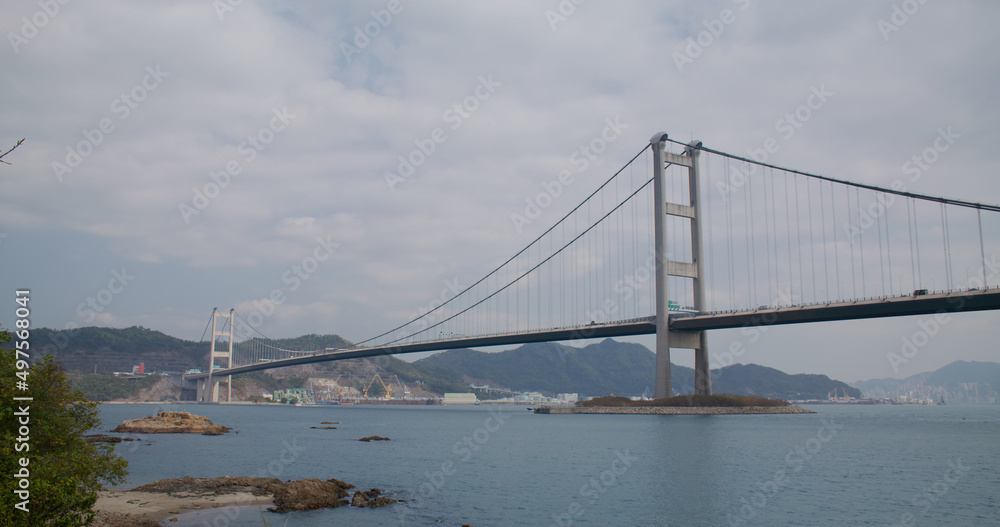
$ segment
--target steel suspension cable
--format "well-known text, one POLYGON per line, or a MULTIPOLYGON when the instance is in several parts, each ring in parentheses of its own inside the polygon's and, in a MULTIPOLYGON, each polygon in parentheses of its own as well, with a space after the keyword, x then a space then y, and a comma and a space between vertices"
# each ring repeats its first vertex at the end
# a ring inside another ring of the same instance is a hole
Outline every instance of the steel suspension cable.
POLYGON ((908 239, 910 248, 911 260, 911 276, 914 289, 917 289, 917 278, 913 240, 913 221, 911 220, 910 203, 910 199, 907 199, 906 203, 907 213, 907 222, 909 234, 908 239))
POLYGON ((831 183, 831 206, 833 226, 834 247, 835 257, 835 264, 836 278, 838 293, 838 299, 843 299, 843 295, 840 277, 839 268, 840 259, 839 258, 839 244, 837 235, 836 204, 835 199, 836 191, 831 183))
MULTIPOLYGON (((854 268, 855 257, 854 256, 854 241, 853 236, 849 236, 848 242, 850 249, 850 260, 851 264, 850 266, 852 282, 852 297, 857 299, 856 278, 856 274, 854 268)), ((847 207, 847 213, 849 219, 851 216, 851 212, 850 193, 851 187, 843 187, 845 188, 847 207)), ((860 224, 858 227, 860 231, 860 224)))
POLYGON ((439 305, 420 316, 385 332, 355 344, 356 346, 364 344, 390 334, 402 328, 406 327, 440 309, 484 281, 490 276, 498 271, 522 254, 530 247, 555 229, 555 227, 565 220, 585 204, 589 204, 591 198, 599 192, 622 172, 627 167, 653 145, 646 145, 624 165, 578 205, 571 210, 553 225, 542 233, 526 246, 486 275, 439 305))
MULTIPOLYGON (((885 269, 883 263, 882 231, 881 222, 881 218, 876 216, 876 225, 878 233, 879 247, 880 275, 880 279, 882 291, 882 296, 886 298, 884 273, 885 269)), ((876 192, 875 197, 877 203, 878 201, 878 195, 876 192)))
POLYGON ((981 258, 982 265, 983 285, 984 290, 989 288, 987 281, 985 253, 984 251, 983 234, 981 218, 981 211, 977 211, 978 231, 979 235, 981 258))
POLYGON ((761 166, 773 168, 833 183, 838 183, 874 191, 922 200, 996 212, 1000 212, 1000 205, 986 204, 919 194, 854 182, 782 167, 723 152, 706 147, 702 144, 690 145, 667 138, 667 141, 686 147, 696 148, 700 150, 761 166))
POLYGON ((517 283, 523 278, 536 269, 553 258, 579 239, 599 225, 602 221, 621 207, 633 197, 652 182, 654 178, 651 178, 639 188, 629 195, 626 199, 600 218, 589 227, 565 244, 555 253, 550 255, 515 278, 513 282, 509 283, 485 298, 474 304, 452 315, 441 321, 422 330, 386 343, 386 346, 411 338, 430 330, 455 318, 461 315, 485 301, 500 293, 512 285, 517 283))

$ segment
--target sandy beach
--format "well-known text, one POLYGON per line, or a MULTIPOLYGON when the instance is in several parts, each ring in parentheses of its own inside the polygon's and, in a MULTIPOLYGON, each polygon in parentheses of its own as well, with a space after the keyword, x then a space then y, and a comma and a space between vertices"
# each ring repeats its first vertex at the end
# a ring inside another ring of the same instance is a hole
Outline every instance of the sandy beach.
POLYGON ((207 493, 175 496, 171 494, 130 490, 106 490, 100 492, 97 502, 93 508, 99 512, 96 522, 91 525, 95 527, 142 526, 154 526, 181 514, 192 511, 232 506, 259 506, 264 510, 273 505, 272 496, 256 496, 248 492, 237 492, 226 494, 207 493))

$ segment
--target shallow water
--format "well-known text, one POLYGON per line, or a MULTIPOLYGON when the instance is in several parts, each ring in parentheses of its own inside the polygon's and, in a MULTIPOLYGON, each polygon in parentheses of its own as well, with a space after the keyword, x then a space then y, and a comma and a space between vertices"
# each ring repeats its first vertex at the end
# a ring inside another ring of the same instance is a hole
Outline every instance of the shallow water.
MULTIPOLYGON (((103 428, 108 431, 123 420, 175 409, 204 415, 235 430, 223 436, 155 435, 144 441, 118 443, 117 452, 129 461, 129 487, 178 476, 262 475, 288 479, 336 477, 364 488, 376 487, 410 502, 372 510, 346 507, 280 515, 265 513, 267 524, 295 526, 346 525, 754 525, 1000 525, 1000 406, 877 406, 815 405, 816 414, 690 416, 534 415, 521 406, 347 406, 312 407, 179 405, 102 405, 103 428), (309 429, 323 421, 339 421, 336 430, 309 429), (388 436, 392 440, 367 443, 355 440, 368 435, 388 436)), ((261 513, 253 507, 212 512, 170 525, 263 526, 261 513)))

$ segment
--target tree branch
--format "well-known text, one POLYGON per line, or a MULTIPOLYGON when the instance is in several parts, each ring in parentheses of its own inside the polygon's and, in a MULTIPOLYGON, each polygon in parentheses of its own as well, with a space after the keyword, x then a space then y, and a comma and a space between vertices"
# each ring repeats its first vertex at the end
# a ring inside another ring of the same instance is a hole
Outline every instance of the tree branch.
POLYGON ((24 142, 26 140, 23 138, 17 142, 14 146, 7 151, 2 154, 0 154, 0 162, 10 165, 11 163, 4 160, 3 161, 3 157, 10 153, 24 142))

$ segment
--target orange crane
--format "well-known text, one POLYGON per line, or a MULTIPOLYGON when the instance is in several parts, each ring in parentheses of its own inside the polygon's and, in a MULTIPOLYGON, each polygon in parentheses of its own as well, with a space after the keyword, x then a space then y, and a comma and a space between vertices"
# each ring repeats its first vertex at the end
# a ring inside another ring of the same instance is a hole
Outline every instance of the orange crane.
POLYGON ((363 395, 365 399, 367 399, 369 390, 377 379, 384 390, 384 394, 383 399, 391 399, 391 388, 384 383, 379 375, 375 374, 373 378, 364 388, 363 395))

